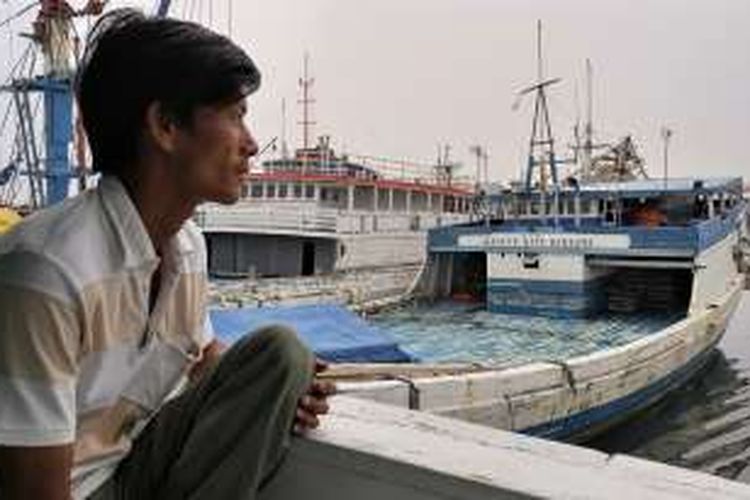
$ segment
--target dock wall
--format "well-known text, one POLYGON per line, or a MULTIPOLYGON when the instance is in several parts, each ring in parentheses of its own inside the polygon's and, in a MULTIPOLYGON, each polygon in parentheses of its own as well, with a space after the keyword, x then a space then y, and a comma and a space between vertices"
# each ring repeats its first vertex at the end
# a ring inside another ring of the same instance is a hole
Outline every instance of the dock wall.
POLYGON ((594 499, 737 500, 750 498, 750 486, 709 475, 622 455, 608 455, 601 452, 484 427, 441 417, 339 396, 332 401, 332 413, 310 437, 296 440, 284 466, 258 497, 263 500, 281 500, 302 498, 375 500, 484 499, 594 499))

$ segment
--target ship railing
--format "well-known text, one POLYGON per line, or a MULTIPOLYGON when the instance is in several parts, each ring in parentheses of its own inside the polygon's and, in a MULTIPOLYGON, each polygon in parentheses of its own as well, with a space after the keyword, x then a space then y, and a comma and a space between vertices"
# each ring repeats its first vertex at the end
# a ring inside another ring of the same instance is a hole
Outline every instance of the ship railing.
POLYGON ((256 204, 252 202, 236 204, 232 206, 208 205, 201 207, 194 218, 204 232, 275 233, 361 234, 366 233, 423 231, 431 228, 466 222, 470 216, 466 214, 426 212, 374 212, 366 210, 357 210, 351 211, 330 207, 321 207, 311 203, 297 203, 285 202, 256 204))
POLYGON ((196 223, 206 232, 282 232, 337 233, 337 209, 322 209, 313 205, 307 206, 303 204, 262 204, 242 203, 230 207, 211 205, 207 205, 199 210, 195 217, 196 223))

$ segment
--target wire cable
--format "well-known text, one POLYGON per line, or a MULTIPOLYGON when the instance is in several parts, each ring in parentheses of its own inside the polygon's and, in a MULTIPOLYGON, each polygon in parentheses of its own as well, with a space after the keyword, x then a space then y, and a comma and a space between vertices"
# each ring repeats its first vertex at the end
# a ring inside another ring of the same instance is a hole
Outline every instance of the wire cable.
POLYGON ((40 1, 37 0, 26 6, 19 11, 4 20, 0 21, 0 27, 3 27, 16 19, 20 17, 40 4, 40 1))

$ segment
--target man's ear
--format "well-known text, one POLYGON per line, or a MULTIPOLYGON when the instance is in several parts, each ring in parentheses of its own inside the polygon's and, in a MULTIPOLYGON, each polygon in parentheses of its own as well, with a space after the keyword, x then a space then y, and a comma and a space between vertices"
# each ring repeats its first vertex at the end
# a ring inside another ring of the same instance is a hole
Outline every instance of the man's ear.
POLYGON ((154 101, 147 106, 145 118, 145 127, 146 137, 149 138, 155 147, 166 152, 173 152, 176 146, 178 128, 173 117, 164 112, 164 108, 158 101, 154 101))

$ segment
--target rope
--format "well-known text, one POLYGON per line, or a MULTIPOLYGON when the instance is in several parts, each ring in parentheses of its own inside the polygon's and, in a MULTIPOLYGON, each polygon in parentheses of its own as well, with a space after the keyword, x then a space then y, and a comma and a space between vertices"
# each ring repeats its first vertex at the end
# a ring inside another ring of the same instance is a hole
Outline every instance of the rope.
POLYGON ((0 27, 3 27, 20 17, 37 6, 41 2, 35 1, 23 8, 21 10, 0 22, 0 27))
POLYGON ((21 73, 20 69, 21 67, 29 57, 32 50, 33 43, 29 42, 22 56, 13 66, 6 79, 3 83, 5 85, 9 84, 12 80, 15 74, 19 74, 21 73))

